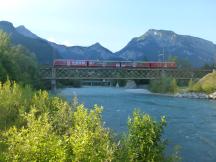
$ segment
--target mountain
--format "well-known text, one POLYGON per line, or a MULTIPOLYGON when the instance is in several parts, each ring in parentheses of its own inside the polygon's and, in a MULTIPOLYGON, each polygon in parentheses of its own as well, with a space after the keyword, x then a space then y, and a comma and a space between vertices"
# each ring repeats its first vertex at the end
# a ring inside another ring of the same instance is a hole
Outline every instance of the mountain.
POLYGON ((61 57, 59 53, 52 48, 48 42, 38 37, 22 26, 17 28, 14 27, 12 23, 5 21, 0 21, 0 29, 6 32, 10 35, 12 42, 13 43, 18 45, 19 44, 23 45, 24 46, 31 52, 35 55, 39 63, 44 64, 48 64, 52 63, 53 57, 53 53, 56 53, 57 57, 61 57))
POLYGON ((5 21, 0 21, 0 29, 1 29, 9 34, 13 43, 16 44, 20 44, 24 46, 28 49, 33 53, 34 53, 37 59, 40 64, 51 64, 53 59, 65 58, 66 59, 82 59, 103 60, 117 60, 120 58, 114 54, 110 51, 98 43, 96 43, 88 47, 76 46, 69 47, 62 45, 57 44, 53 42, 48 41, 45 39, 39 37, 35 34, 33 33, 24 26, 22 25, 15 28, 12 23, 5 21))
POLYGON ((123 49, 116 53, 119 56, 123 59, 130 60, 146 60, 155 61, 161 59, 158 52, 162 52, 163 49, 165 54, 165 60, 172 56, 190 61, 192 65, 196 67, 201 66, 207 63, 216 63, 216 45, 209 41, 200 38, 189 36, 183 35, 179 35, 171 31, 163 30, 158 30, 152 29, 147 31, 144 35, 132 39, 123 49))
POLYGON ((59 45, 55 43, 51 43, 50 41, 50 43, 54 49, 61 53, 61 56, 66 59, 80 59, 97 60, 116 60, 120 58, 114 54, 109 50, 102 46, 101 44, 97 43, 94 44, 88 47, 77 46, 73 46, 69 47, 63 45, 59 45))
POLYGON ((191 63, 195 67, 201 66, 205 64, 209 64, 216 63, 216 45, 210 41, 195 37, 191 36, 177 34, 172 31, 151 29, 141 36, 133 38, 123 49, 115 53, 113 53, 109 50, 101 45, 100 43, 96 43, 88 47, 78 46, 73 46, 69 47, 64 45, 60 45, 55 43, 39 37, 35 34, 22 25, 15 28, 12 23, 5 21, 0 21, 0 28, 6 32, 10 35, 13 43, 22 45, 29 49, 33 53, 34 53, 39 63, 44 64, 51 64, 53 59, 61 58, 68 59, 76 59, 109 60, 127 60, 146 61, 144 60, 155 61, 162 60, 161 56, 158 56, 160 52, 164 51, 165 59, 166 60, 173 56, 179 59, 185 60, 191 63))
POLYGON ((39 37, 26 28, 24 27, 26 26, 21 25, 17 27, 16 26, 16 31, 22 35, 26 37, 32 38, 35 39, 39 39, 39 37))

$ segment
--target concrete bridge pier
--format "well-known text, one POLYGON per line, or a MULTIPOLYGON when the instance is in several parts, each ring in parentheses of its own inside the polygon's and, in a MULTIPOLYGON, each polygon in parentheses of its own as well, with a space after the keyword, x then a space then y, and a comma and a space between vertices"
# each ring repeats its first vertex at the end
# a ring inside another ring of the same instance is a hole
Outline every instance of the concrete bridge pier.
POLYGON ((127 82, 125 88, 136 88, 137 86, 134 80, 127 80, 127 82))

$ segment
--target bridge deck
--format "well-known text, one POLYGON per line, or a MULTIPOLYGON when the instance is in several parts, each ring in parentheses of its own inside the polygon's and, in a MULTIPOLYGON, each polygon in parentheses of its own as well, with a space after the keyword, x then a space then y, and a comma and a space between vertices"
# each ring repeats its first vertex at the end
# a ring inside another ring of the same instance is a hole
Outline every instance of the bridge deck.
POLYGON ((173 77, 177 79, 190 79, 192 78, 197 79, 201 78, 212 71, 213 70, 208 70, 192 69, 188 70, 184 69, 148 69, 126 68, 55 68, 50 67, 46 68, 41 68, 40 70, 40 74, 42 79, 50 80, 55 79, 55 80, 62 79, 78 79, 82 80, 89 79, 106 79, 110 80, 115 79, 128 79, 126 80, 134 79, 132 80, 139 79, 157 79, 163 76, 172 77, 173 77))

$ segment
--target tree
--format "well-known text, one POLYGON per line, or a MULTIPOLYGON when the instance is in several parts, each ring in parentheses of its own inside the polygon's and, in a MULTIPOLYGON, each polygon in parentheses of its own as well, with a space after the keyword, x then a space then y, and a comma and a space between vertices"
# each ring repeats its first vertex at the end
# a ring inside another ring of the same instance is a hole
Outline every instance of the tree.
POLYGON ((74 125, 70 130, 70 135, 68 138, 68 145, 69 149, 73 156, 70 160, 73 161, 107 161, 112 161, 114 158, 115 148, 115 144, 112 142, 111 137, 109 130, 103 127, 103 124, 101 119, 101 115, 102 109, 96 105, 95 105, 93 109, 89 111, 82 105, 79 105, 74 113, 73 117, 73 121, 74 125))
POLYGON ((0 32, 0 81, 6 82, 7 75, 11 80, 16 81, 20 83, 26 84, 30 84, 36 86, 36 84, 35 84, 38 80, 38 75, 37 77, 38 72, 37 69, 38 69, 36 61, 34 55, 29 52, 28 50, 23 47, 19 45, 16 46, 11 44, 9 36, 5 33, 1 31, 0 32))
POLYGON ((175 93, 179 90, 178 89, 177 83, 175 78, 165 77, 163 77, 157 80, 151 80, 150 83, 150 89, 152 92, 159 93, 175 93))
POLYGON ((163 129, 166 124, 166 122, 165 117, 162 117, 160 122, 157 122, 152 119, 149 115, 142 113, 141 113, 137 110, 133 112, 133 117, 128 119, 128 134, 126 140, 126 144, 128 152, 128 161, 132 161, 136 162, 141 161, 163 161, 164 159, 164 154, 165 144, 161 137, 163 130, 163 129))
POLYGON ((177 83, 175 78, 173 78, 170 85, 170 92, 173 93, 177 93, 178 89, 177 83))

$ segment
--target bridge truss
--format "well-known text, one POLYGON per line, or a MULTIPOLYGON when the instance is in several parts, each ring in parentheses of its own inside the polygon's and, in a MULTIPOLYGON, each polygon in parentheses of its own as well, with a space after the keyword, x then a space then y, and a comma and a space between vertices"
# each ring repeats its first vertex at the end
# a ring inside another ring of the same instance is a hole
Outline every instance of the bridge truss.
POLYGON ((128 68, 130 69, 122 68, 54 68, 50 67, 48 68, 41 68, 40 71, 40 75, 42 79, 49 80, 68 80, 72 79, 73 80, 77 79, 80 80, 103 79, 112 80, 119 79, 132 80, 153 79, 158 79, 162 77, 163 76, 169 77, 173 77, 177 79, 185 80, 190 79, 200 79, 200 78, 213 71, 211 70, 207 70, 193 69, 189 70, 183 69, 142 69, 128 68))

